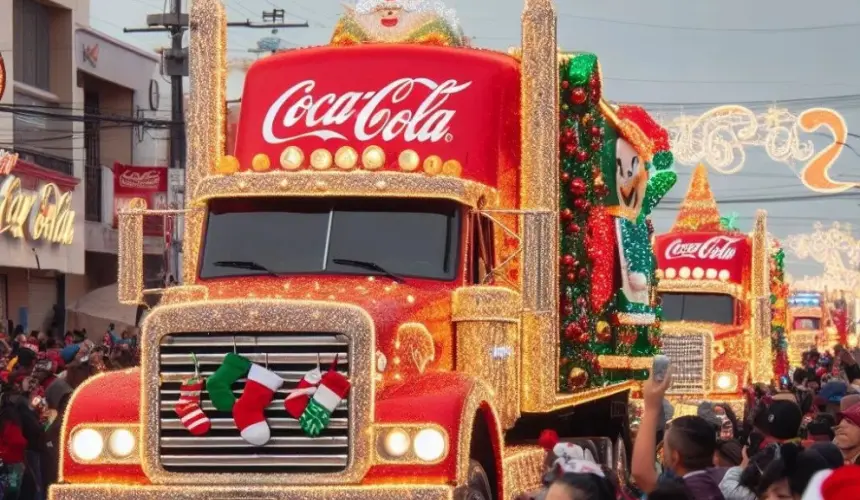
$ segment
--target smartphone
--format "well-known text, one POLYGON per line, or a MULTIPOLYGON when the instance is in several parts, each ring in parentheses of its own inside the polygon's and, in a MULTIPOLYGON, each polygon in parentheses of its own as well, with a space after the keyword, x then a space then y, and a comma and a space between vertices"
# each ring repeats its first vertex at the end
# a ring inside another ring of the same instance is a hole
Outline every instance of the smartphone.
POLYGON ((652 373, 654 378, 657 382, 662 382, 665 378, 669 368, 671 361, 669 357, 664 355, 656 355, 653 359, 652 369, 652 373))

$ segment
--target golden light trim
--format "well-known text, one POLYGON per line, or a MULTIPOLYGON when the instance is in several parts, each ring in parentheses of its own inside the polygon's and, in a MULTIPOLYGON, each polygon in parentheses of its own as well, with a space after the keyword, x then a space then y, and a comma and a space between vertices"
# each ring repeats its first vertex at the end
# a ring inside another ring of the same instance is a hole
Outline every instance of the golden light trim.
POLYGON ((280 163, 282 169, 290 171, 297 170, 301 168, 304 162, 304 153, 299 147, 293 146, 287 146, 282 152, 279 159, 280 163))
POLYGON ((365 169, 370 170, 378 170, 385 166, 386 159, 384 150, 378 146, 373 145, 367 147, 362 154, 362 163, 365 169))
POLYGON ((374 442, 376 445, 374 459, 375 464, 421 465, 433 465, 443 462, 448 456, 450 452, 450 440, 447 431, 439 425, 430 423, 426 424, 374 424, 374 442), (417 457, 414 448, 415 436, 421 431, 427 429, 431 429, 437 431, 444 437, 445 447, 443 454, 438 459, 431 461, 425 461, 417 457), (385 439, 389 433, 398 430, 405 432, 409 439, 409 444, 408 449, 404 455, 400 457, 391 457, 385 450, 385 439))
POLYGON ((442 172, 443 161, 440 156, 435 155, 431 155, 426 158, 423 163, 423 170, 429 175, 435 175, 442 172))
POLYGON ((419 167, 420 163, 420 158, 417 152, 408 148, 407 150, 402 151, 398 157, 398 164, 401 170, 408 172, 414 171, 419 167))
POLYGON ((231 176, 212 176, 203 179, 198 187, 198 198, 194 201, 200 206, 210 199, 214 198, 240 196, 352 196, 424 198, 451 199, 476 208, 479 198, 485 197, 490 207, 498 206, 499 196, 497 191, 482 184, 462 179, 442 176, 430 177, 405 173, 383 171, 369 175, 359 170, 345 172, 339 171, 304 171, 298 172, 272 171, 264 173, 244 172, 231 176))
POLYGON ((752 359, 751 374, 753 383, 771 383, 774 377, 773 364, 773 355, 771 337, 770 269, 770 258, 771 254, 767 229, 767 213, 763 210, 757 210, 752 240, 750 280, 750 329, 752 353, 752 359))
POLYGON ((597 357, 599 363, 602 368, 612 370, 647 370, 651 368, 653 361, 653 357, 637 357, 623 356, 601 355, 597 357))
POLYGON ((49 500, 209 500, 218 499, 247 500, 255 499, 274 500, 394 500, 453 500, 453 487, 446 485, 433 484, 377 485, 301 486, 291 485, 263 486, 252 484, 243 484, 231 486, 203 485, 196 483, 184 486, 178 491, 176 486, 102 484, 84 485, 54 485, 50 487, 49 500))
POLYGON ((359 156, 355 149, 349 146, 343 146, 337 150, 334 157, 334 161, 336 166, 344 170, 352 170, 358 164, 359 156))
POLYGON ((312 168, 319 170, 325 170, 331 167, 333 163, 333 158, 331 152, 326 149, 319 148, 313 151, 310 157, 310 163, 312 168))
POLYGON ((257 172, 263 172, 269 170, 271 167, 271 161, 268 155, 260 153, 254 156, 252 160, 252 169, 257 172))
POLYGON ((442 175, 454 177, 458 177, 462 175, 462 166, 460 162, 452 159, 444 162, 442 166, 442 175))
POLYGON ((507 448, 503 463, 506 498, 515 498, 519 495, 536 491, 542 488, 542 480, 545 470, 546 451, 537 446, 515 446, 507 448))
POLYGON ((658 288, 660 292, 689 293, 718 294, 730 295, 740 300, 744 300, 745 296, 743 287, 741 285, 723 281, 707 280, 671 279, 668 268, 665 273, 666 278, 659 281, 658 288))
POLYGON ((373 455, 372 417, 374 413, 375 391, 374 377, 375 367, 375 330, 373 321, 363 309, 350 305, 310 301, 288 301, 264 299, 240 300, 215 300, 161 306, 153 310, 143 325, 141 365, 142 397, 141 401, 143 470, 154 484, 186 484, 229 485, 238 483, 274 486, 286 484, 292 485, 357 483, 363 478, 371 464, 373 455), (159 451, 159 415, 160 364, 159 347, 164 336, 178 332, 239 332, 248 330, 248 317, 256 317, 253 330, 262 334, 269 332, 302 332, 313 331, 336 332, 350 338, 349 360, 351 389, 349 398, 350 426, 349 432, 350 454, 346 471, 328 474, 319 473, 309 474, 257 473, 228 474, 210 473, 173 473, 165 471, 161 465, 159 451))

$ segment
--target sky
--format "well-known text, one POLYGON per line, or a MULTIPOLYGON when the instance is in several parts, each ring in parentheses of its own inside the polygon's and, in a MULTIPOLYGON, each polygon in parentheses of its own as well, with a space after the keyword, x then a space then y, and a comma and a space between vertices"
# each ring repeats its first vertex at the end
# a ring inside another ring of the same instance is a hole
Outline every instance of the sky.
MULTIPOLYGON (((716 0, 691 2, 683 0, 569 0, 557 3, 559 44, 563 49, 594 52, 600 57, 604 78, 604 95, 611 100, 641 104, 665 121, 683 115, 698 115, 720 104, 741 104, 760 114, 774 105, 796 114, 813 107, 833 108, 844 116, 850 131, 860 132, 860 71, 855 50, 860 46, 860 0, 828 0, 822 3, 805 0, 716 0)), ((763 208, 769 212, 769 228, 778 238, 811 231, 816 220, 828 225, 833 221, 860 226, 860 191, 853 190, 838 196, 815 196, 797 179, 804 162, 789 165, 772 160, 761 147, 748 147, 743 168, 732 176, 710 171, 711 185, 724 214, 736 212, 741 229, 750 229, 756 209, 763 208)), ((288 21, 308 21, 309 28, 282 29, 274 35, 267 29, 233 28, 228 33, 229 58, 237 65, 256 56, 249 51, 261 37, 276 36, 295 47, 325 44, 343 7, 337 0, 225 0, 226 10, 231 21, 260 21, 261 12, 278 8, 285 9, 288 21)), ((456 9, 465 32, 477 46, 502 50, 519 45, 522 0, 447 0, 447 5, 456 9)), ((91 27, 148 50, 170 44, 167 34, 123 34, 122 27, 144 27, 146 14, 161 12, 166 3, 161 0, 91 0, 91 27)), ((670 228, 689 181, 692 166, 676 165, 680 180, 653 217, 658 232, 670 228)), ((851 137, 830 172, 834 179, 860 182, 860 137, 851 137)), ((803 261, 788 255, 788 271, 797 277, 818 274, 822 267, 813 261, 803 261)), ((240 97, 243 71, 231 71, 228 92, 230 98, 240 97)), ((813 142, 816 152, 829 143, 826 129, 816 134, 803 134, 799 139, 813 142)))

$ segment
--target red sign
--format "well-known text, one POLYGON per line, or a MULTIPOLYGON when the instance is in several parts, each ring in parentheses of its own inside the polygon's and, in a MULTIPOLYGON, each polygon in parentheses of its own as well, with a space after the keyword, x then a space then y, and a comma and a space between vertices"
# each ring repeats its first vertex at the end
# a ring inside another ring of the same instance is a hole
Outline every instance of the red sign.
POLYGON ((324 148, 333 153, 342 146, 351 146, 360 152, 369 145, 381 146, 387 156, 386 168, 396 169, 398 155, 407 148, 416 151, 421 158, 437 154, 443 161, 453 159, 462 163, 464 177, 495 186, 499 168, 519 168, 519 64, 511 57, 497 53, 456 48, 380 44, 355 47, 325 47, 287 52, 263 59, 252 67, 246 76, 235 154, 245 169, 255 155, 265 152, 277 166, 280 153, 288 146, 298 146, 308 155, 317 148, 324 148))
MULTIPOLYGON (((142 167, 123 165, 115 162, 113 170, 114 178, 114 227, 118 227, 116 213, 124 209, 134 198, 140 198, 146 201, 147 209, 167 209, 168 172, 166 167, 142 167)), ((158 217, 144 217, 144 235, 163 236, 164 226, 163 220, 158 217)))
POLYGON ((743 235, 720 233, 669 233, 658 236, 655 243, 655 253, 659 266, 664 272, 670 268, 678 272, 685 267, 690 270, 692 279, 717 279, 721 270, 729 273, 728 280, 737 283, 743 283, 744 272, 750 265, 751 256, 749 239, 743 235), (700 269, 706 274, 693 275, 696 268, 700 269), (718 276, 712 275, 715 270, 718 276))

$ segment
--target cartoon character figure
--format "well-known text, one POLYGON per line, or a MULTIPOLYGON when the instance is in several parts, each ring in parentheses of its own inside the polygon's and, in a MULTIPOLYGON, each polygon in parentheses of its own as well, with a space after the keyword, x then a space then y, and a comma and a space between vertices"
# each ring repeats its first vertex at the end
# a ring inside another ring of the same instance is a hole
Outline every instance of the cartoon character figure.
POLYGON ((344 4, 346 12, 337 23, 331 45, 353 45, 365 43, 412 43, 442 46, 465 46, 468 42, 461 30, 454 11, 445 7, 442 2, 429 0, 362 0, 354 6, 344 4))
POLYGON ((677 175, 671 169, 673 158, 670 149, 668 134, 643 108, 626 104, 616 108, 604 103, 601 110, 613 127, 607 127, 605 145, 601 162, 604 180, 609 190, 606 202, 609 213, 614 216, 621 278, 621 288, 616 295, 616 319, 620 324, 649 325, 655 321, 655 311, 651 306, 651 278, 655 264, 646 220, 654 208, 677 181, 677 175))

